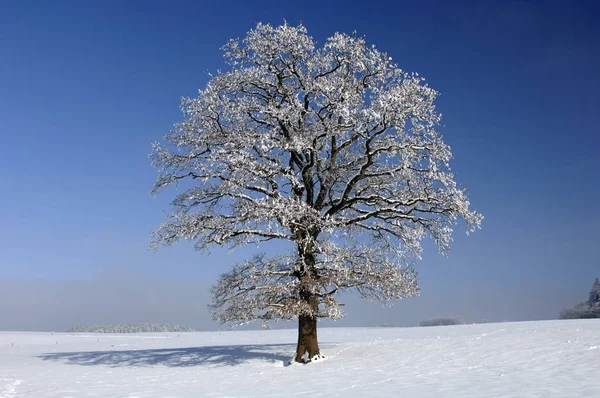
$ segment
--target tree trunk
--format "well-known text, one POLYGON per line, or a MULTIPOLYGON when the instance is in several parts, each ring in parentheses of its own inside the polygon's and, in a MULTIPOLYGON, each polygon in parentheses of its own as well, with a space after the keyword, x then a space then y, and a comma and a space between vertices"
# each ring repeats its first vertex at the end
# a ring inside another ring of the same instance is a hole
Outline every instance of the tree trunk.
POLYGON ((314 242, 318 233, 314 233, 308 241, 300 230, 299 235, 298 251, 303 265, 299 273, 300 287, 299 296, 309 306, 310 310, 299 315, 298 339, 295 362, 306 363, 321 358, 317 337, 317 315, 319 308, 319 298, 315 293, 315 284, 318 277, 315 268, 314 242))
MULTIPOLYGON (((306 363, 321 357, 317 337, 317 320, 316 316, 302 315, 299 317, 298 340, 295 361, 301 363, 306 363), (304 354, 308 354, 306 359, 304 354)), ((313 295, 309 300, 310 305, 315 311, 318 306, 318 297, 313 295)))

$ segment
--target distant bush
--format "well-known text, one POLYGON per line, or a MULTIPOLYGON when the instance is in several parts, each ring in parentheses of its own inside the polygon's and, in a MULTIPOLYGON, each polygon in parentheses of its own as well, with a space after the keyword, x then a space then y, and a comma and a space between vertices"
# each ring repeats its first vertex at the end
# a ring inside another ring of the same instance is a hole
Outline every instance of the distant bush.
POLYGON ((437 317, 422 321, 420 324, 421 327, 438 326, 456 325, 460 325, 464 323, 461 317, 455 316, 450 316, 448 317, 437 317))
POLYGON ((596 303, 592 304, 588 302, 584 302, 579 304, 572 308, 563 310, 559 315, 560 319, 583 319, 600 318, 600 305, 596 303))
POLYGON ((135 333, 158 332, 192 332, 195 330, 188 327, 170 324, 160 324, 140 323, 138 324, 118 324, 96 325, 87 325, 77 326, 69 329, 65 332, 76 333, 135 333))

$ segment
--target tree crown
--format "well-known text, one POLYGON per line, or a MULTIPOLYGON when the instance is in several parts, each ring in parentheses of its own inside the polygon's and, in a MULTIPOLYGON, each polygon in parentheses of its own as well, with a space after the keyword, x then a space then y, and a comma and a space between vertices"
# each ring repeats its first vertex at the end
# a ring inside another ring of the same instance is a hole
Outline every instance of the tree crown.
POLYGON ((341 289, 354 288, 367 298, 384 300, 412 295, 419 291, 411 261, 420 254, 422 238, 431 236, 443 254, 449 248, 453 227, 460 218, 466 222, 468 232, 480 226, 482 216, 471 209, 465 190, 458 187, 449 166, 451 151, 437 131, 440 119, 433 103, 438 93, 426 85, 420 76, 402 71, 387 54, 367 45, 363 37, 336 33, 318 48, 303 26, 258 24, 243 40, 231 40, 222 48, 230 68, 215 75, 197 97, 182 99, 184 118, 166 137, 166 145, 156 143, 151 157, 159 172, 153 193, 187 179, 191 183, 174 199, 172 212, 154 234, 154 244, 171 244, 181 239, 192 239, 200 250, 215 244, 235 246, 277 239, 293 242, 298 249, 273 259, 262 255, 232 268, 215 287, 213 307, 222 321, 246 321, 256 319, 292 318, 310 310, 321 316, 340 317, 341 309, 333 294, 341 289), (319 298, 319 310, 311 310, 300 296, 307 289, 319 298))

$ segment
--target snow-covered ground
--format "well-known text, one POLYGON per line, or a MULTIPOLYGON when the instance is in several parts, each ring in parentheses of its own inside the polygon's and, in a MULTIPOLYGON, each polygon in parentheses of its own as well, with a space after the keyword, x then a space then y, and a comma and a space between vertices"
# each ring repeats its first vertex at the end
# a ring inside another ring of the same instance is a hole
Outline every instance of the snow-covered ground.
POLYGON ((421 328, 332 328, 319 330, 320 345, 326 360, 306 365, 283 366, 294 353, 296 330, 136 334, 130 335, 0 332, 0 397, 287 397, 291 396, 422 397, 600 397, 600 319, 487 324, 421 328))

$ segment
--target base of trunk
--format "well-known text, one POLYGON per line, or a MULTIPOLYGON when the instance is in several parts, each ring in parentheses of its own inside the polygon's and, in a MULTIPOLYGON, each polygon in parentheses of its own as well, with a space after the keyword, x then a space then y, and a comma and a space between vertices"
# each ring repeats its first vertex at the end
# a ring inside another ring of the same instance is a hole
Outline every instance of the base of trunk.
POLYGON ((298 341, 296 353, 295 362, 302 363, 306 363, 323 358, 320 353, 317 337, 317 317, 301 316, 299 318, 298 341))
POLYGON ((326 357, 322 355, 320 355, 310 358, 309 359, 307 355, 304 356, 301 361, 296 361, 296 358, 291 358, 287 361, 283 362, 283 366, 287 367, 296 364, 300 364, 304 365, 308 364, 312 362, 318 362, 323 361, 327 358, 326 357))

